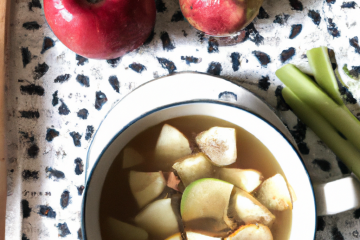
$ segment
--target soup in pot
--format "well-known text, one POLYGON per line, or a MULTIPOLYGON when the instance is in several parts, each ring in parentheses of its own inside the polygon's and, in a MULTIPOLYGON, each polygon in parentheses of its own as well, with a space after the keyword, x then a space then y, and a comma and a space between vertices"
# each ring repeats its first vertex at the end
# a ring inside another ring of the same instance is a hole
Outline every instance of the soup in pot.
POLYGON ((121 239, 140 240, 214 239, 236 240, 241 239, 288 240, 290 235, 292 214, 292 204, 296 197, 277 161, 268 149, 254 136, 242 128, 229 122, 217 118, 205 116, 186 116, 168 120, 145 130, 130 141, 120 152, 114 161, 106 177, 101 196, 100 207, 100 223, 102 239, 107 240, 121 239))

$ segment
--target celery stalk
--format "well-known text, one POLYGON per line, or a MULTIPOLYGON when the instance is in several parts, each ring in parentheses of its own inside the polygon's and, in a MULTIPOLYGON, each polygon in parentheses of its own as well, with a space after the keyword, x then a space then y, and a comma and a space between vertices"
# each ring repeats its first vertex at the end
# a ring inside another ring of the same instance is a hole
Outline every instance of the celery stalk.
POLYGON ((321 115, 306 104, 302 101, 287 87, 282 90, 282 94, 286 103, 291 107, 293 111, 300 119, 303 122, 315 132, 315 133, 345 164, 359 179, 360 177, 360 153, 349 141, 342 138, 334 127, 325 119, 321 115))
POLYGON ((342 133, 356 148, 360 150, 360 122, 352 115, 341 106, 337 104, 313 82, 310 78, 295 67, 295 66, 288 64, 276 71, 276 74, 281 81, 303 102, 323 116, 337 131, 342 133))
POLYGON ((322 47, 312 49, 307 51, 307 57, 317 83, 338 105, 343 105, 343 101, 339 92, 339 89, 336 78, 334 74, 331 62, 329 56, 327 47, 322 46, 322 47))

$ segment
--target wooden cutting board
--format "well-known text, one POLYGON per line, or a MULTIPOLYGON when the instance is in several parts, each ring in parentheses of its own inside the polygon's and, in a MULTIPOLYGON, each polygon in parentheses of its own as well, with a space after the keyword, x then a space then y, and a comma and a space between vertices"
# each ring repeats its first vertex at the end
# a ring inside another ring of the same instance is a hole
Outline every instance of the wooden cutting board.
POLYGON ((0 0, 0 240, 5 240, 5 224, 6 206, 7 188, 6 181, 7 177, 6 158, 6 152, 5 129, 5 116, 6 112, 5 95, 5 71, 6 51, 6 47, 9 22, 10 4, 10 0, 0 0))

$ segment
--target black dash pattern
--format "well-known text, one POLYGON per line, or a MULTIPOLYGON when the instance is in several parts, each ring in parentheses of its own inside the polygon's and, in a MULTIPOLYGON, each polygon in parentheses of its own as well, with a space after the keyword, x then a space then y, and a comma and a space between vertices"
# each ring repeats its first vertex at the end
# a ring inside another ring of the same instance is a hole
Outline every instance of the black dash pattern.
POLYGON ((68 206, 70 202, 70 192, 68 190, 64 190, 62 194, 61 193, 60 204, 63 209, 65 209, 67 206, 68 208, 68 206))
POLYGON ((39 79, 46 74, 49 69, 49 67, 45 62, 41 64, 39 63, 35 68, 33 76, 34 80, 38 80, 39 79))
POLYGON ((322 171, 329 172, 331 169, 331 165, 327 160, 321 159, 315 159, 311 162, 314 164, 318 166, 322 171))
POLYGON ((201 58, 197 58, 192 56, 181 56, 181 60, 185 60, 186 64, 189 65, 192 63, 199 63, 203 60, 201 58))
POLYGON ((263 7, 260 7, 259 12, 259 14, 257 16, 258 19, 268 19, 269 17, 268 13, 267 13, 263 7))
POLYGON ((35 180, 39 179, 39 171, 33 170, 34 171, 30 170, 23 170, 22 174, 23 180, 35 180))
POLYGON ((34 119, 38 119, 40 116, 40 114, 38 110, 33 110, 35 111, 28 110, 30 111, 20 111, 21 117, 23 118, 34 119))
POLYGON ((211 62, 209 65, 208 70, 207 68, 207 73, 214 75, 220 75, 222 70, 223 70, 222 65, 218 62, 211 62))
POLYGON ((240 68, 240 64, 241 66, 240 60, 241 54, 238 52, 232 52, 230 56, 232 64, 232 68, 234 72, 238 71, 240 68))
POLYGON ((55 106, 59 103, 58 92, 58 90, 56 91, 51 95, 53 96, 52 101, 52 105, 55 106))
POLYGON ((354 37, 350 39, 349 40, 350 46, 354 47, 355 48, 355 52, 360 54, 360 48, 358 38, 356 35, 355 37, 354 37))
POLYGON ((50 128, 48 129, 47 130, 46 136, 45 138, 48 142, 52 142, 54 138, 59 136, 59 132, 56 129, 50 128))
POLYGON ((291 26, 291 30, 289 38, 292 39, 296 38, 301 32, 302 30, 302 24, 295 24, 291 26))
POLYGON ((329 18, 328 20, 328 24, 327 29, 330 35, 331 34, 334 38, 336 37, 340 37, 340 32, 337 27, 335 23, 334 24, 333 19, 329 18))
POLYGON ((30 85, 24 85, 20 86, 20 90, 22 94, 34 95, 43 96, 45 92, 44 88, 41 86, 33 84, 28 84, 30 85))
POLYGON ((116 58, 107 60, 106 60, 109 65, 114 68, 116 68, 119 64, 121 61, 121 57, 116 58))
POLYGON ((70 74, 65 74, 57 76, 54 80, 54 83, 63 83, 69 80, 71 76, 70 74))
POLYGON ((316 10, 309 10, 308 17, 310 17, 315 25, 319 26, 319 25, 321 21, 321 16, 318 10, 314 11, 316 10))
POLYGON ((118 93, 119 93, 120 89, 120 83, 117 77, 118 76, 112 75, 114 76, 110 76, 108 81, 109 81, 110 84, 114 90, 118 93))
POLYGON ((298 0, 289 0, 290 2, 290 4, 292 8, 292 10, 302 11, 303 9, 303 4, 298 0))
POLYGON ((162 40, 162 45, 164 50, 169 51, 175 49, 175 46, 171 40, 168 33, 166 32, 161 32, 160 36, 161 42, 162 40))
POLYGON ((76 55, 77 65, 80 66, 84 66, 84 64, 89 62, 90 61, 86 58, 77 54, 76 55))
POLYGON ((31 62, 32 56, 31 52, 29 51, 28 47, 21 47, 21 51, 23 66, 24 68, 31 62))
POLYGON ((54 169, 50 167, 46 167, 45 170, 45 171, 48 175, 49 178, 55 177, 53 178, 57 179, 63 179, 65 178, 65 174, 61 171, 54 169))
POLYGON ((169 74, 174 73, 177 69, 174 63, 174 62, 171 61, 165 58, 161 58, 157 57, 158 62, 160 63, 163 68, 168 70, 169 74))
POLYGON ((291 47, 289 49, 283 50, 280 56, 280 59, 282 63, 284 63, 293 57, 296 53, 296 52, 295 48, 291 47))
POLYGON ((215 53, 219 52, 219 48, 218 50, 219 45, 218 41, 215 39, 216 38, 210 37, 208 41, 208 53, 215 53))
POLYGON ((23 27, 28 30, 37 30, 42 26, 40 25, 35 21, 31 21, 33 22, 27 22, 23 24, 23 27))
POLYGON ((171 22, 176 22, 183 21, 184 19, 184 17, 181 11, 182 10, 177 10, 179 11, 176 11, 173 15, 171 19, 171 22))
POLYGON ((94 132, 94 127, 92 125, 88 125, 86 129, 85 140, 90 140, 94 132))
POLYGON ((77 116, 82 119, 85 120, 88 118, 89 114, 88 110, 84 108, 82 109, 81 109, 77 112, 77 116))
POLYGON ((77 158, 74 160, 75 166, 75 173, 76 175, 80 175, 82 174, 84 170, 84 166, 83 162, 81 158, 77 158))
POLYGON ((101 110, 103 106, 108 100, 106 96, 103 92, 99 91, 97 91, 96 94, 95 99, 96 97, 95 102, 95 107, 97 110, 101 110))
POLYGON ((29 202, 25 199, 24 198, 21 202, 22 211, 23 217, 24 219, 29 217, 31 213, 32 208, 29 207, 29 202))
POLYGON ((76 147, 81 147, 81 140, 80 142, 82 135, 80 135, 80 133, 74 131, 69 133, 72 138, 73 138, 73 142, 76 147))
POLYGON ((78 76, 77 74, 76 80, 79 84, 80 83, 81 86, 90 87, 90 82, 89 77, 81 74, 79 74, 78 76))
POLYGON ((42 47, 41 54, 44 54, 46 51, 55 46, 55 44, 54 40, 49 37, 45 37, 43 43, 42 47))
POLYGON ((146 70, 146 67, 143 65, 139 63, 135 63, 135 62, 131 64, 130 63, 129 68, 138 73, 140 73, 145 70, 146 70))
POLYGON ((56 212, 52 209, 52 207, 44 205, 40 205, 39 208, 39 212, 37 213, 41 216, 47 217, 50 218, 54 218, 55 220, 56 216, 56 212))
POLYGON ((61 104, 58 109, 58 113, 61 115, 68 115, 70 112, 69 108, 67 106, 62 99, 60 99, 61 103, 61 104))
POLYGON ((255 56, 260 63, 262 67, 263 66, 266 67, 271 61, 270 56, 267 54, 263 52, 259 51, 254 51, 252 52, 254 56, 255 56))
POLYGON ((267 91, 269 89, 270 85, 270 80, 269 76, 261 76, 263 77, 259 80, 258 85, 259 89, 264 90, 262 91, 267 91))

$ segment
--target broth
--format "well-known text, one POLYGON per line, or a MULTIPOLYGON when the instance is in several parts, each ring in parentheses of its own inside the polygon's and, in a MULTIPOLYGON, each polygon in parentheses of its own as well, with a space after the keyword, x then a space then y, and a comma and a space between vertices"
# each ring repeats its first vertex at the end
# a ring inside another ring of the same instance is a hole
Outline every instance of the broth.
MULTIPOLYGON (((267 148, 255 137, 245 130, 238 126, 223 120, 217 118, 206 116, 186 116, 168 120, 150 128, 144 131, 131 140, 125 147, 131 147, 139 152, 144 157, 145 161, 139 165, 132 167, 131 170, 147 172, 155 172, 159 171, 168 172, 173 170, 171 167, 167 169, 160 169, 155 167, 153 158, 155 146, 162 127, 166 123, 176 128, 186 136, 189 140, 191 145, 194 144, 190 139, 194 139, 197 134, 215 126, 236 128, 237 158, 236 162, 225 167, 247 169, 254 169, 260 171, 266 179, 273 176, 278 173, 285 176, 277 161, 267 148)), ((139 209, 129 187, 129 175, 130 169, 122 169, 122 161, 123 151, 121 151, 112 164, 106 177, 101 195, 100 206, 100 223, 102 239, 105 240, 115 239, 107 229, 106 219, 110 216, 127 223, 134 225, 133 219, 139 213, 139 209)), ((277 217, 271 229, 274 240, 288 240, 290 235, 292 216, 292 210, 287 210, 283 211, 270 211, 277 217)))

